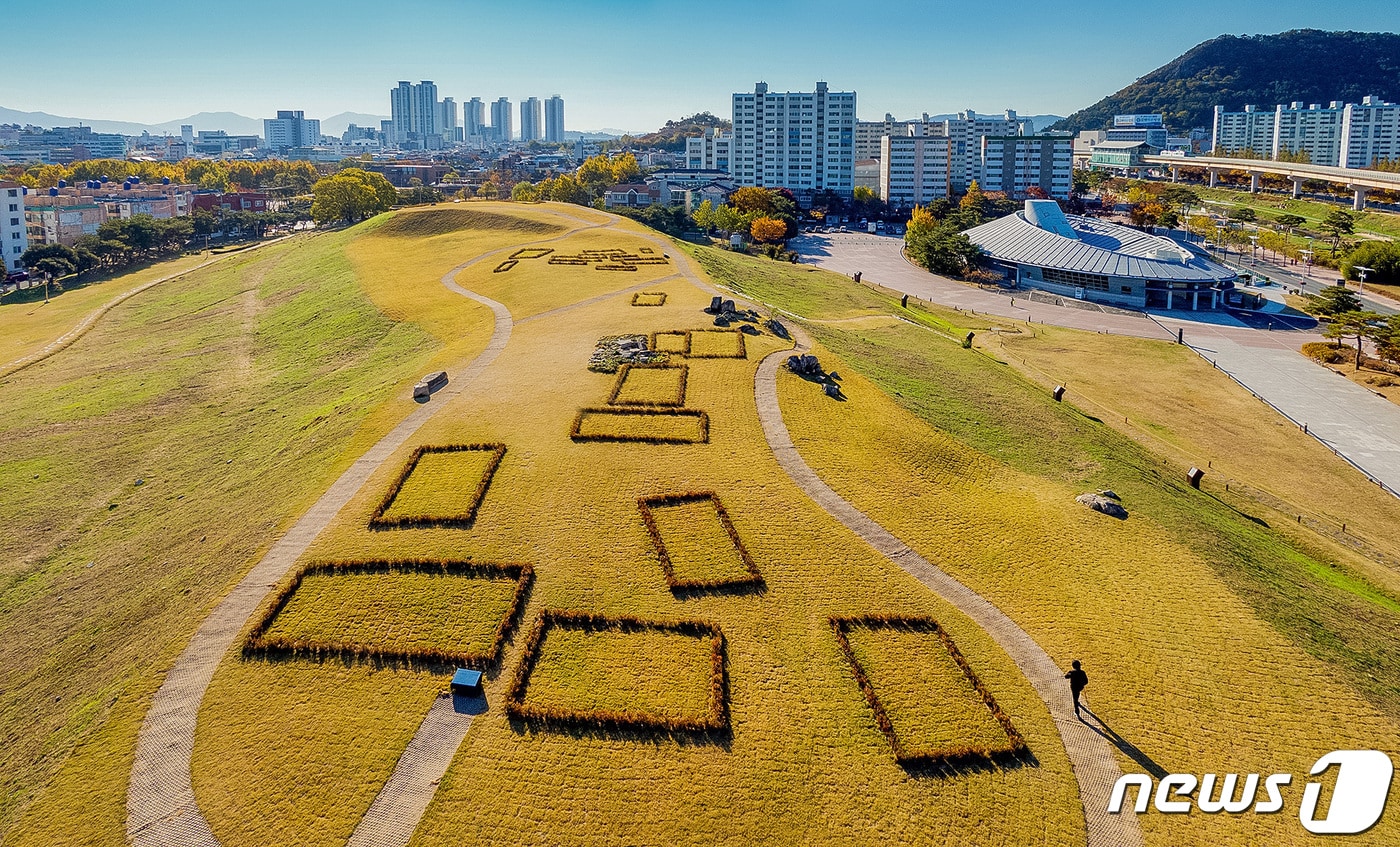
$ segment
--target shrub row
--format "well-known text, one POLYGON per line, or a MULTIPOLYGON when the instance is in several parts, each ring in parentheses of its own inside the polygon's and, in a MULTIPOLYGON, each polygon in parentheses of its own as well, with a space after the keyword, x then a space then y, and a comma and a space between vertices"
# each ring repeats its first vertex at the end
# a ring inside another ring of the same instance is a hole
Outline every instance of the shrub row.
POLYGON ((368 526, 373 529, 442 527, 447 528, 470 528, 497 469, 506 451, 506 445, 498 443, 435 446, 423 445, 416 448, 396 480, 373 512, 368 526), (384 517, 402 488, 423 456, 430 453, 450 453, 468 451, 490 451, 492 455, 464 514, 452 516, 414 516, 384 517))
POLYGON ((668 295, 664 292, 636 292, 632 298, 631 305, 645 307, 664 306, 668 295))
POLYGON ((493 269, 493 273, 502 273, 510 270, 518 264, 518 261, 514 259, 509 259, 502 262, 493 269))
POLYGON ((839 649, 850 665, 856 680, 874 713, 878 725, 890 744, 897 762, 904 767, 955 768, 971 765, 999 764, 1020 758, 1028 749, 1024 738, 977 676, 951 638, 936 621, 930 618, 876 614, 857 617, 830 617, 829 621, 837 640, 839 649), (1006 733, 1008 744, 998 747, 962 746, 933 751, 913 751, 906 749, 897 734, 870 680, 851 648, 847 634, 854 627, 873 629, 890 629, 935 634, 968 680, 972 687, 1006 733))
POLYGON ((686 358, 707 359, 730 358, 743 359, 747 358, 746 346, 744 333, 738 330, 729 331, 717 330, 696 330, 689 333, 690 337, 687 344, 686 358), (693 336, 698 332, 705 332, 717 334, 723 333, 732 334, 736 340, 736 353, 698 353, 694 352, 693 336))
POLYGON ((742 542, 726 510, 717 494, 713 492, 687 492, 683 493, 637 498, 637 504, 647 531, 656 550, 668 585, 672 591, 703 590, 749 586, 762 586, 763 578, 753 559, 742 542), (699 579, 682 579, 677 577, 668 551, 654 519, 653 509, 685 505, 706 500, 711 503, 719 520, 746 569, 746 575, 731 578, 699 579))
POLYGON ((651 408, 642 407, 629 409, 607 408, 581 408, 571 425, 570 438, 577 442, 615 442, 665 444, 679 444, 708 443, 709 421, 707 413, 701 410, 678 408, 651 408), (581 432, 583 421, 588 415, 654 417, 689 417, 699 420, 700 437, 696 439, 679 436, 606 434, 586 435, 581 432))
POLYGON ((549 248, 527 247, 519 249, 510 255, 508 258, 514 260, 524 260, 541 258, 554 252, 554 248, 549 248))
POLYGON ((606 616, 580 611, 547 609, 541 612, 532 629, 506 695, 506 711, 511 717, 547 727, 678 732, 704 735, 727 731, 730 727, 728 686, 724 636, 717 624, 701 621, 656 622, 629 616, 606 616), (708 709, 703 717, 671 717, 638 712, 603 710, 577 710, 559 707, 532 705, 526 702, 528 684, 547 630, 553 627, 591 632, 611 631, 626 632, 660 631, 711 640, 711 670, 708 709))
POLYGON ((688 366, 683 364, 678 365, 662 363, 641 365, 637 364, 624 364, 619 367, 618 376, 606 401, 608 405, 619 405, 627 407, 678 407, 684 405, 688 379, 688 366), (660 400, 633 401, 620 403, 618 399, 628 375, 633 369, 644 370, 680 370, 680 375, 676 394, 672 399, 660 400))
POLYGON ((595 270, 604 271, 615 271, 634 272, 637 270, 637 266, 633 264, 600 263, 593 266, 595 270))
POLYGON ((455 665, 487 670, 499 663, 506 642, 517 625, 533 582, 533 568, 527 564, 483 564, 465 560, 357 560, 308 563, 296 571, 274 596, 271 604, 248 632, 242 650, 244 657, 302 658, 319 659, 340 658, 433 665, 455 665), (372 644, 340 643, 266 635, 268 631, 294 595, 307 575, 390 574, 397 573, 423 573, 485 579, 513 578, 516 584, 511 603, 496 629, 491 645, 483 652, 469 652, 430 648, 390 649, 372 644))

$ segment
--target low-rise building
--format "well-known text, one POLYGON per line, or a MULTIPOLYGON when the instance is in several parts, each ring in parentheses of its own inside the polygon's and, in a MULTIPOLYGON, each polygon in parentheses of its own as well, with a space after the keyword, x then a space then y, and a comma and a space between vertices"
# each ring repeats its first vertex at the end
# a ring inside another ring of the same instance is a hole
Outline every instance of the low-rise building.
POLYGON ((1125 141, 1104 141, 1094 146, 1088 164, 1089 168, 1126 172, 1140 170, 1148 167, 1141 157, 1160 153, 1160 149, 1143 142, 1125 141))
POLYGON ((1090 217, 1065 215, 1054 200, 1027 200, 1023 210, 966 231, 967 238, 980 247, 989 261, 1014 286, 1046 290, 1070 298, 1081 299, 1134 309, 1201 310, 1221 308, 1226 292, 1234 287, 1237 273, 1164 237, 1090 217))
POLYGON ((0 255, 5 269, 14 270, 22 265, 21 256, 29 246, 25 209, 26 191, 18 182, 0 180, 0 255))
POLYGON ((604 205, 609 208, 623 207, 628 208, 640 208, 652 205, 659 202, 658 194, 646 184, 620 184, 604 190, 604 205))

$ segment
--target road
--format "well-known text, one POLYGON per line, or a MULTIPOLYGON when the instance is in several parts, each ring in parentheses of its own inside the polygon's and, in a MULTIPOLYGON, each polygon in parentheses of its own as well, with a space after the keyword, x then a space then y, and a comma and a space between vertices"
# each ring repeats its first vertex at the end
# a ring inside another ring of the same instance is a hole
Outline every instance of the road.
POLYGON ((1173 341, 1179 330, 1187 344, 1254 393, 1301 425, 1312 435, 1392 491, 1400 491, 1400 407, 1305 357, 1298 351, 1305 342, 1320 340, 1314 320, 1274 314, 1244 315, 1233 313, 1154 312, 1150 315, 1118 311, 1102 312, 1035 301, 1023 296, 982 290, 927 272, 910 264, 901 254, 902 240, 895 237, 853 233, 804 235, 790 242, 803 261, 847 275, 860 271, 863 281, 940 304, 1009 318, 1090 331, 1173 341))

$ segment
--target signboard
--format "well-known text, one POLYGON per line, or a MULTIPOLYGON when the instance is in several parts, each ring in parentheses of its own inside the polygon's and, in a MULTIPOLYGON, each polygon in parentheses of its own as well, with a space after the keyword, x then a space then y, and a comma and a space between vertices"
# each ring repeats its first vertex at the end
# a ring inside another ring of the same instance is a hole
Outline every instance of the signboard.
POLYGON ((1114 115, 1114 128, 1121 128, 1126 127, 1133 128, 1161 128, 1164 124, 1162 114, 1128 114, 1128 115, 1114 115))

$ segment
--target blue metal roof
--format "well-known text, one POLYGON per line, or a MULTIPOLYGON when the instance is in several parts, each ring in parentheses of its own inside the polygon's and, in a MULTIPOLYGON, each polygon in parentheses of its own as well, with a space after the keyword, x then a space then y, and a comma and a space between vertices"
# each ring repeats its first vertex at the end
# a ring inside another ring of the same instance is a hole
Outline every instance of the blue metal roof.
MULTIPOLYGON (((1072 238, 1036 225, 1021 211, 968 230, 967 236, 992 258, 1006 262, 1109 276, 1182 281, 1224 281, 1236 279, 1235 272, 1220 264, 1196 255, 1166 238, 1149 234, 1132 228, 1078 215, 1065 215, 1063 219, 1078 237, 1072 238)), ((1061 222, 1046 220, 1053 227, 1061 222)))

